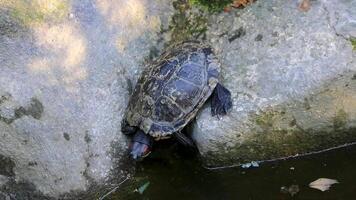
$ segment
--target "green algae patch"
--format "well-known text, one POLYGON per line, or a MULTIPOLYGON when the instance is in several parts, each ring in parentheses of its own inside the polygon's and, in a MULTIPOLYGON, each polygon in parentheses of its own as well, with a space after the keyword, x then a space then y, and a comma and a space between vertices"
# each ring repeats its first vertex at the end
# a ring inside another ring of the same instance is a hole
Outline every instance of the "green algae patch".
POLYGON ((267 111, 260 115, 257 115, 255 119, 257 125, 258 125, 264 130, 269 130, 267 129, 272 128, 275 122, 279 117, 281 113, 277 111, 267 111))
POLYGON ((232 0, 189 0, 189 3, 192 5, 196 5, 210 12, 219 12, 223 11, 223 9, 227 6, 232 3, 232 0))
POLYGON ((54 22, 58 22, 64 19, 69 13, 70 7, 68 1, 53 0, 49 0, 45 1, 39 0, 28 1, 24 0, 9 0, 11 1, 1 2, 0 4, 3 8, 7 8, 10 12, 10 16, 15 20, 20 21, 23 25, 28 26, 34 25, 36 24, 40 24, 46 21, 54 22))
POLYGON ((350 40, 354 51, 356 51, 356 38, 354 38, 350 40))

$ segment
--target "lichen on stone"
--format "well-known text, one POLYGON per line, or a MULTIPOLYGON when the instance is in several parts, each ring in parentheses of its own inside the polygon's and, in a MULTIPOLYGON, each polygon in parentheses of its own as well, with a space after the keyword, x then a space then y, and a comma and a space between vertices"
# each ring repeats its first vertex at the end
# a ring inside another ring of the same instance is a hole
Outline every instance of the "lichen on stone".
POLYGON ((266 131, 266 130, 273 129, 273 128, 275 125, 275 123, 281 120, 283 120, 283 116, 285 113, 285 111, 273 110, 267 110, 263 112, 255 117, 256 124, 261 128, 266 131))
POLYGON ((15 117, 18 118, 22 117, 24 115, 29 115, 36 119, 40 119, 44 110, 42 103, 36 98, 32 98, 29 106, 25 108, 21 106, 15 110, 15 117))
POLYGON ((70 139, 70 135, 68 133, 64 132, 63 135, 63 136, 65 139, 65 140, 69 141, 70 139))
POLYGON ((0 154, 0 175, 10 176, 14 176, 15 174, 13 169, 15 166, 15 165, 14 161, 10 158, 0 154))

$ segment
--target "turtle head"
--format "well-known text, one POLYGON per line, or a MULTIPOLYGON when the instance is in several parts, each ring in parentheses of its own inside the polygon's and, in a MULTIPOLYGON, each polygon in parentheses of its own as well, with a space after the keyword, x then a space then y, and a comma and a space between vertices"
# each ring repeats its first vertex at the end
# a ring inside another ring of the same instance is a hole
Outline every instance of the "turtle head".
POLYGON ((137 131, 133 137, 132 142, 130 148, 130 153, 131 157, 135 160, 142 160, 142 159, 150 154, 153 142, 153 138, 147 134, 146 135, 143 131, 139 130, 140 131, 137 131))

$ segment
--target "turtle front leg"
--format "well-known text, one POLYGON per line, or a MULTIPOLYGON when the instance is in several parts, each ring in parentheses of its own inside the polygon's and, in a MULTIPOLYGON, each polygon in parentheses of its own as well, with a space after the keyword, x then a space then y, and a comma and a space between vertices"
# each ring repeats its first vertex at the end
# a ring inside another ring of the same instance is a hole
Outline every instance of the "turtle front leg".
POLYGON ((121 132, 125 134, 126 135, 133 135, 138 130, 137 127, 131 126, 130 126, 126 120, 123 120, 121 124, 121 132))
POLYGON ((232 102, 231 95, 230 91, 223 86, 219 83, 218 83, 215 88, 212 95, 211 104, 211 112, 213 116, 218 115, 218 116, 225 115, 229 112, 228 111, 232 108, 232 102))

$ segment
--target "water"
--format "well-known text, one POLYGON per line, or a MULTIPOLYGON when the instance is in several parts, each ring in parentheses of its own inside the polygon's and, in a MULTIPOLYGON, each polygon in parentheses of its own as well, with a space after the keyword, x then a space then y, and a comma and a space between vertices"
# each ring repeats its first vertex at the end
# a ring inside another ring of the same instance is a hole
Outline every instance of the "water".
POLYGON ((170 147, 165 147, 157 150, 148 158, 137 166, 137 172, 135 177, 126 182, 121 186, 116 193, 107 198, 115 200, 122 199, 178 200, 182 199, 213 200, 219 199, 264 200, 304 199, 341 200, 356 199, 356 161, 355 157, 356 151, 356 145, 323 153, 304 157, 260 164, 260 167, 256 168, 242 169, 241 167, 219 170, 209 170, 202 167, 199 159, 183 151, 174 144, 170 147), (321 177, 335 179, 341 183, 333 185, 328 191, 323 192, 308 187, 309 183, 321 177), (290 194, 281 192, 281 186, 299 185, 299 192, 293 196, 290 194), (151 182, 142 195, 133 191, 148 182, 151 182))

